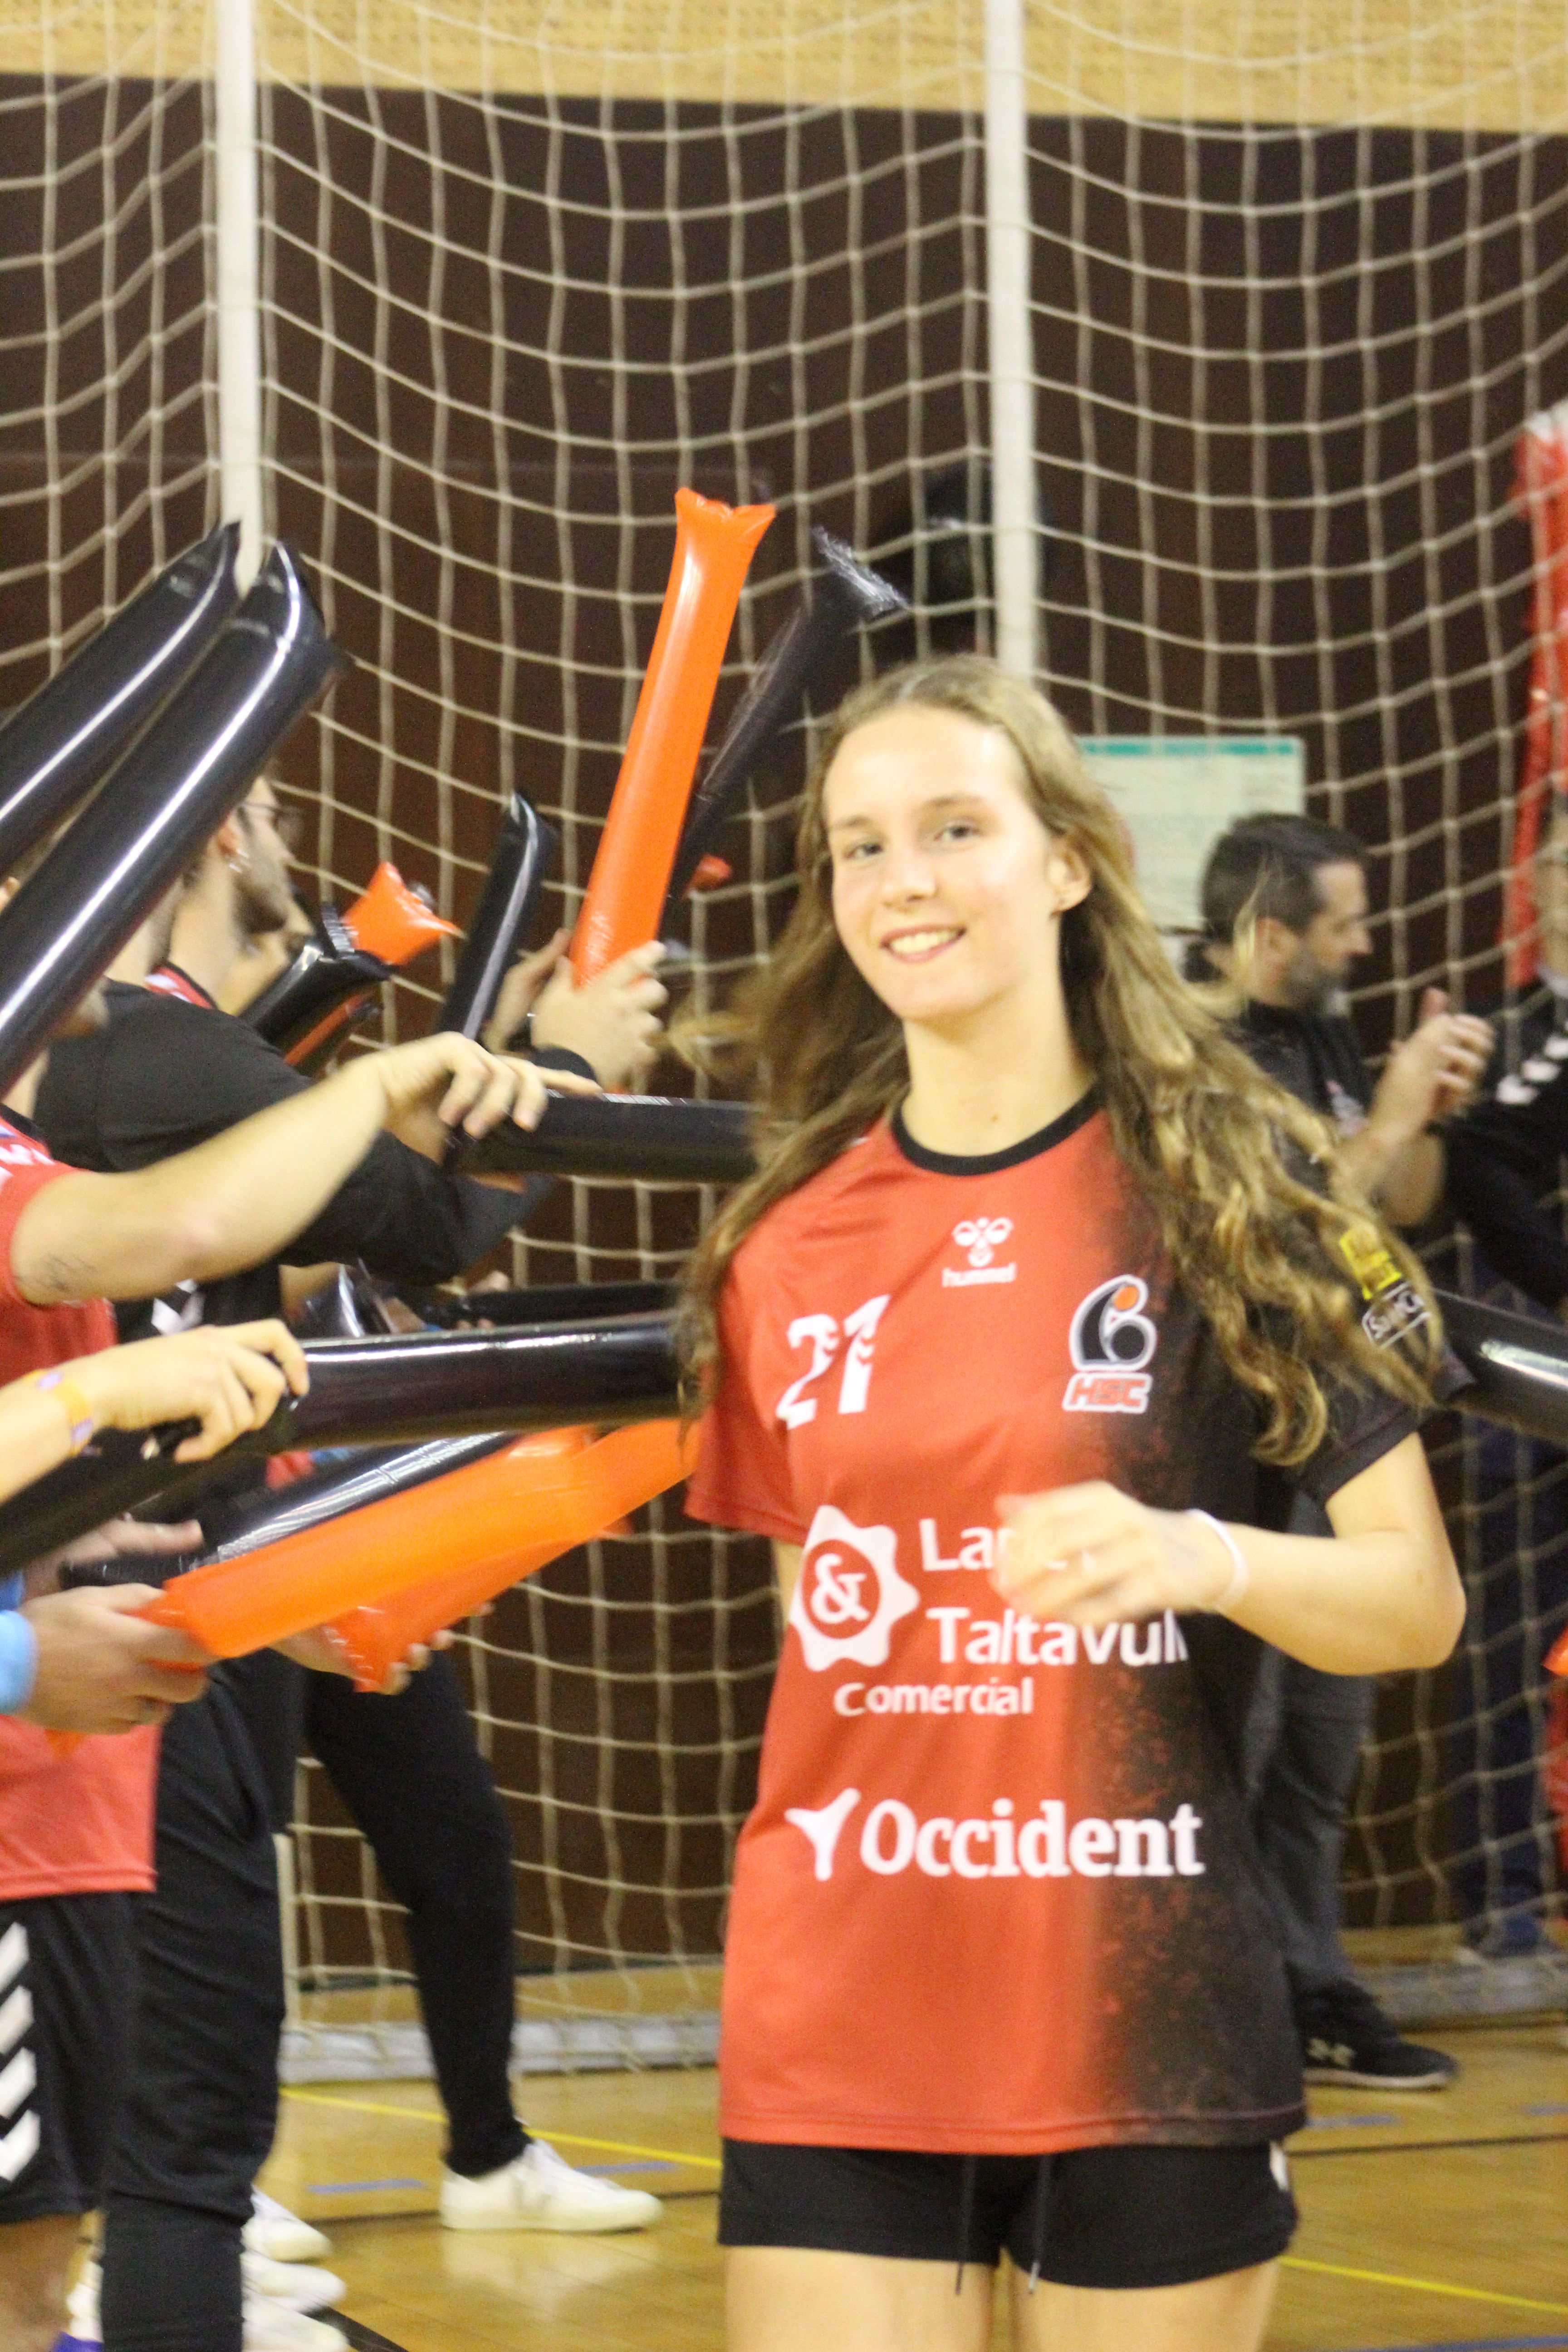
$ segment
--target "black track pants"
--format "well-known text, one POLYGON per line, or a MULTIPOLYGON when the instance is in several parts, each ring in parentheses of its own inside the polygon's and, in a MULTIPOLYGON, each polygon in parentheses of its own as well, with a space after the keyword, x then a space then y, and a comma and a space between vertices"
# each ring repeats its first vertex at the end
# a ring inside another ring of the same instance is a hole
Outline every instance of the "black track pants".
POLYGON ((105 2200, 103 2338, 112 2352, 240 2352, 240 2231, 250 2211, 251 2183, 273 2140, 277 2110, 277 2051, 284 2007, 275 1857, 266 1788, 235 1695, 216 1678, 205 1699, 175 1710, 163 1736, 157 1802, 157 1889, 139 1906, 139 1990, 124 2105, 109 2163, 105 2200))
POLYGON ((511 1852, 506 1814, 478 1748, 452 1665, 440 1654, 395 1697, 359 1695, 341 1677, 312 1673, 307 1679, 306 1738, 374 1851, 387 1883, 408 1914, 408 1932, 424 2018, 450 2136, 447 2163, 454 2171, 476 2177, 498 2168, 521 2153, 527 2137, 511 2111, 508 2071, 514 2008, 511 1852))

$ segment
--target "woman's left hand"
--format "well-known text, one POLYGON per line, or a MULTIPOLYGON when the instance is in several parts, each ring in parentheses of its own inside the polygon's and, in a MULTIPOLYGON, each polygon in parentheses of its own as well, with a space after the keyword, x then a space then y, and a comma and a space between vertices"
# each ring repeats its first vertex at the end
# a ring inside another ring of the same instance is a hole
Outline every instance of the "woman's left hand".
POLYGON ((1027 1496, 1004 1496, 998 1504, 1005 1538, 992 1581, 1005 1601, 1036 1619, 1094 1626, 1144 1619, 1164 1612, 1193 1612, 1211 1609, 1231 1582, 1234 1563, 1214 1530, 1191 1515, 1152 1509, 1105 1482, 1092 1482, 1027 1496))

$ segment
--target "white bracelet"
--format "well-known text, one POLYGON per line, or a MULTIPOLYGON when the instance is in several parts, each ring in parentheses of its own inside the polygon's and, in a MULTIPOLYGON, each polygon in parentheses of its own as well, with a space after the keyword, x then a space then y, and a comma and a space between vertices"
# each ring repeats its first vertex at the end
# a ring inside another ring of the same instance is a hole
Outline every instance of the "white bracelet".
POLYGON ((1190 1508, 1184 1515, 1201 1523, 1214 1533, 1227 1552, 1232 1565, 1232 1575, 1222 1593, 1206 1606, 1207 1612, 1228 1615, 1247 1591, 1250 1581, 1250 1566, 1229 1528, 1201 1509, 1190 1508))

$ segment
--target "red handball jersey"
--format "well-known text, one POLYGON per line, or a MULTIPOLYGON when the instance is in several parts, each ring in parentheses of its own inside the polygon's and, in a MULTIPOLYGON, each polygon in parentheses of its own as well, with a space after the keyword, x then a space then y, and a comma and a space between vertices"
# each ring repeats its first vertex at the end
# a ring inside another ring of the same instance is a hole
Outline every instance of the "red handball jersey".
MULTIPOLYGON (((153 1809, 159 1735, 154 1728, 83 1739, 68 1756, 57 1756, 46 1731, 0 1715, 0 1902, 81 1892, 145 1891, 153 1887, 153 1809)), ((11 1269, 13 1239, 22 1212, 41 1189, 70 1171, 55 1162, 29 1126, 11 1115, 0 1118, 0 1385, 115 1343, 113 1312, 103 1300, 40 1310, 19 1297, 11 1269)))
MULTIPOLYGON (((1302 2121, 1300 2068, 1284 1978, 1244 1813, 1237 1752, 1258 1645, 1226 1620, 1173 1616, 1081 1631, 1005 1608, 984 1572, 997 1557, 999 1497, 1104 1477, 1158 1507, 1201 1507, 1233 1521, 1283 1526, 1292 1489, 1251 1458, 1260 1423, 1205 1324, 1173 1286, 1152 1217, 1121 1166, 1091 1098, 1016 1150, 970 1160, 929 1154, 885 1124, 764 1216, 738 1252, 721 1304, 722 1375, 688 1500, 692 1514, 805 1547, 764 1738, 758 1802, 740 1841, 727 1949, 721 2049, 722 2131, 740 2139, 1002 2154, 1141 2141, 1211 2144, 1276 2139, 1302 2121)), ((1395 1399, 1336 1383, 1332 1436, 1296 1481, 1323 1500, 1415 1425, 1395 1399)))

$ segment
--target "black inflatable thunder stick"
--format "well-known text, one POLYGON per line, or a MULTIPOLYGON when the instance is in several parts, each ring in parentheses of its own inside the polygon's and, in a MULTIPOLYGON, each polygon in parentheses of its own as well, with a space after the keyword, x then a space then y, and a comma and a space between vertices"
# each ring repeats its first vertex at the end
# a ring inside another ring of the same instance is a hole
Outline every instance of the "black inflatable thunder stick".
POLYGON ((239 526, 226 523, 179 556, 65 660, 50 678, 0 726, 0 878, 100 781, 134 736, 201 659, 238 600, 235 572, 239 526))
MULTIPOLYGON (((376 990, 395 974, 392 965, 357 944, 342 916, 332 906, 323 906, 318 914, 315 929, 286 968, 246 1010, 242 1020, 286 1057, 348 999, 376 990)), ((331 1043, 340 1045, 350 1024, 332 1029, 331 1043)))
POLYGON ((244 794, 279 742, 349 662, 326 635, 320 613, 289 551, 279 546, 202 663, 133 746, 109 784, 49 853, 0 917, 0 1096, 5 1094, 244 794))
POLYGON ((753 1112, 744 1104, 648 1097, 580 1097, 552 1094, 536 1127, 529 1130, 506 1121, 479 1139, 457 1139, 447 1163, 457 1171, 477 1174, 547 1174, 630 1181, 733 1185, 754 1172, 753 1112))
POLYGON ((698 865, 739 800, 763 751, 799 713, 806 690, 841 638, 850 630, 909 608, 901 592, 860 563, 850 548, 818 526, 811 532, 819 564, 792 616, 773 638, 703 779, 692 795, 674 863, 665 911, 665 922, 689 884, 698 865))
MULTIPOLYGON (((280 1406, 267 1426, 226 1451, 220 1462, 305 1447, 379 1444, 551 1429, 579 1423, 608 1427, 670 1417, 679 1411, 673 1316, 657 1314, 494 1331, 430 1332, 306 1343, 310 1391, 280 1406)), ((30 1485, 0 1511, 0 1576, 154 1497, 175 1518, 215 1466, 176 1465, 171 1456, 195 1425, 186 1423, 147 1433, 102 1432, 89 1451, 30 1485)))
POLYGON ((506 974, 527 931, 556 846, 556 835, 520 792, 506 813, 482 897, 458 956, 455 975, 436 1023, 437 1029, 479 1039, 491 1014, 506 974))

